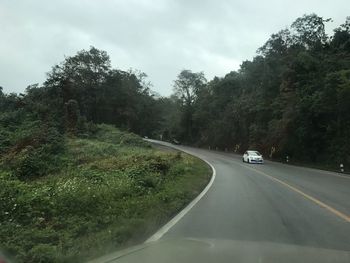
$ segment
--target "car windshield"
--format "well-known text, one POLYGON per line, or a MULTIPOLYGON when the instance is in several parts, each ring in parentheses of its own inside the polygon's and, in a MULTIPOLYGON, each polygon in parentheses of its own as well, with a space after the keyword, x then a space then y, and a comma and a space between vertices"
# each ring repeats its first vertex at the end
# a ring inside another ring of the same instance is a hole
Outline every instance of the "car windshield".
MULTIPOLYGON (((293 0, 286 1, 206 0, 132 0, 86 1, 0 0, 0 223, 0 263, 3 255, 15 262, 85 262, 96 257, 148 241, 163 241, 169 239, 216 239, 203 245, 190 241, 183 243, 194 245, 192 262, 217 261, 223 255, 211 253, 221 244, 228 250, 241 244, 232 241, 259 242, 257 250, 246 248, 237 250, 247 255, 239 260, 231 258, 225 261, 244 263, 256 255, 258 259, 251 261, 283 262, 288 253, 283 249, 277 249, 277 257, 261 255, 259 245, 274 243, 350 251, 350 0, 317 1, 293 0)), ((169 246, 151 255, 161 257, 153 263, 172 262, 187 262, 169 246)), ((316 260, 291 260, 287 262, 320 262, 316 260)))

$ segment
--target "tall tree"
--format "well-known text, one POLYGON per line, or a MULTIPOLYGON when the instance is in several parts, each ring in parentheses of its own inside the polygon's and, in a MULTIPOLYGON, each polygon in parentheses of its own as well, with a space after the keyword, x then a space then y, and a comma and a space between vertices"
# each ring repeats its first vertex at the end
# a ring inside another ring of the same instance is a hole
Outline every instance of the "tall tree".
POLYGON ((192 141, 193 125, 193 114, 194 108, 193 106, 197 98, 200 91, 206 84, 206 80, 203 72, 195 73, 189 70, 182 70, 174 82, 174 89, 175 93, 182 102, 181 109, 181 120, 184 126, 184 130, 180 136, 183 139, 187 139, 188 141, 192 141))
POLYGON ((80 110, 83 115, 87 116, 90 121, 98 122, 97 109, 97 101, 98 91, 100 87, 105 81, 111 69, 110 59, 106 52, 99 50, 92 46, 89 50, 84 50, 80 51, 74 56, 68 57, 61 63, 53 67, 51 72, 48 74, 48 78, 44 85, 49 88, 58 89, 62 97, 63 103, 65 103, 71 99, 76 100, 80 106, 80 110))
POLYGON ((325 22, 331 21, 331 19, 325 19, 313 13, 314 14, 305 15, 295 20, 291 26, 291 28, 294 32, 294 38, 297 43, 307 48, 320 48, 324 44, 325 44, 328 38, 325 32, 325 22))

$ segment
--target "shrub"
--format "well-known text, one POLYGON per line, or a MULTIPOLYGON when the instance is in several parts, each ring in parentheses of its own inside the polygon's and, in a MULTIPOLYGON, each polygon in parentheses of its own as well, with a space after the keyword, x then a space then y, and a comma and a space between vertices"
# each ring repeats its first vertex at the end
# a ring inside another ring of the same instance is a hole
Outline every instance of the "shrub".
POLYGON ((24 123, 22 128, 25 130, 16 130, 12 132, 10 138, 12 147, 8 147, 7 153, 3 154, 2 159, 4 166, 15 174, 18 178, 25 179, 41 176, 53 172, 60 165, 60 155, 64 150, 64 144, 62 135, 53 127, 48 127, 44 125, 40 125, 40 122, 35 122, 28 125, 24 123))
POLYGON ((98 126, 98 130, 95 135, 95 138, 101 141, 107 142, 110 143, 118 144, 122 146, 146 147, 150 148, 150 144, 142 139, 141 137, 135 134, 121 131, 112 126, 112 125, 101 124, 99 125, 98 126))
POLYGON ((57 254, 57 249, 56 247, 49 244, 36 244, 28 253, 28 258, 31 258, 31 262, 40 263, 45 263, 56 262, 57 260, 58 252, 57 254))
MULTIPOLYGON (((17 262, 83 262, 86 258, 106 253, 119 247, 142 241, 194 197, 207 181, 207 167, 199 161, 185 155, 160 152, 144 146, 139 147, 122 143, 123 132, 109 126, 100 132, 105 133, 102 138, 86 139, 71 138, 63 140, 55 130, 47 131, 45 139, 36 135, 31 138, 39 138, 35 143, 30 143, 18 149, 12 161, 10 169, 4 171, 0 170, 0 242, 1 250, 14 255, 17 262), (108 128, 113 134, 107 133, 108 128)), ((143 143, 141 138, 135 137, 143 143)))

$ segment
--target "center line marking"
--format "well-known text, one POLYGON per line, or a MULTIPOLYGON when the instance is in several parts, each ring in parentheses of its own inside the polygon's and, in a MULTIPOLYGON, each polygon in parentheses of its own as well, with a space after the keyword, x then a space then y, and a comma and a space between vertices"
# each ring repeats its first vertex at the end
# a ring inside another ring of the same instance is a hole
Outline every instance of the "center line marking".
POLYGON ((347 222, 350 223, 350 216, 347 215, 330 206, 315 198, 292 186, 285 182, 263 172, 256 169, 252 168, 251 167, 239 164, 240 165, 244 167, 254 171, 272 180, 277 182, 294 191, 298 193, 304 197, 305 198, 309 200, 326 209, 337 216, 343 219, 347 222))

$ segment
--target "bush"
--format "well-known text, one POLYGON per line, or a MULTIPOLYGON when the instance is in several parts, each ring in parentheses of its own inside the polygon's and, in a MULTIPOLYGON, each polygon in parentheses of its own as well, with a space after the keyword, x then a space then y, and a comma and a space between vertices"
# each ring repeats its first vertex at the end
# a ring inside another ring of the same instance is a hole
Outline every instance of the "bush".
POLYGON ((145 141, 139 136, 135 134, 121 131, 112 126, 113 125, 100 124, 99 126, 98 124, 98 129, 94 137, 100 141, 116 144, 123 146, 145 147, 151 148, 149 147, 151 147, 149 143, 145 141))
POLYGON ((55 170, 60 164, 60 155, 64 150, 64 145, 63 136, 53 127, 48 127, 38 122, 32 123, 24 123, 20 128, 10 133, 10 141, 9 146, 3 155, 2 158, 3 165, 19 178, 24 179, 32 178, 44 175, 55 171, 55 170))
POLYGON ((28 253, 28 257, 32 259, 31 263, 32 262, 39 263, 44 263, 57 262, 57 258, 58 254, 57 249, 56 247, 49 244, 37 244, 39 245, 35 245, 28 253))
POLYGON ((208 169, 202 162, 182 154, 160 152, 148 147, 129 145, 120 142, 124 132, 111 128, 112 136, 105 131, 105 137, 90 139, 72 138, 61 141, 67 143, 62 148, 66 151, 56 150, 61 138, 53 131, 46 136, 53 142, 49 144, 43 137, 38 144, 28 144, 16 153, 11 169, 5 171, 0 170, 0 246, 2 251, 12 254, 17 262, 81 262, 90 257, 100 255, 120 247, 141 242, 193 198, 207 182, 208 169), (119 143, 110 143, 116 139, 119 143), (53 165, 55 158, 57 166, 53 165), (52 170, 56 167, 57 171, 52 170))
POLYGON ((28 146, 22 150, 16 157, 16 160, 13 160, 12 165, 12 170, 14 170, 16 176, 20 178, 29 178, 37 176, 41 176, 44 175, 47 169, 47 164, 43 155, 40 150, 41 149, 36 149, 32 146, 28 146))

